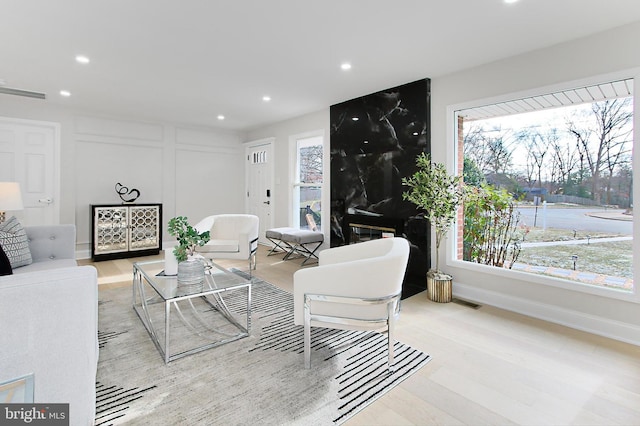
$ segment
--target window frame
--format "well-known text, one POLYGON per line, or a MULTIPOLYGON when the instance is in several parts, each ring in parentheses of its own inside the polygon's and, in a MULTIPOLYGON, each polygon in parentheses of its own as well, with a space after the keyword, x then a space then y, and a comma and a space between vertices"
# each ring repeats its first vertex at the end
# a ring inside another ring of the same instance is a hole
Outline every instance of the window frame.
MULTIPOLYGON (((293 135, 289 136, 289 152, 290 156, 289 171, 288 200, 288 222, 290 226, 300 228, 299 217, 294 210, 295 199, 294 195, 296 188, 307 187, 320 187, 321 193, 322 216, 325 217, 325 195, 327 182, 326 149, 325 132, 322 130, 316 130, 293 135), (320 138, 323 149, 323 176, 322 183, 302 183, 298 181, 299 174, 298 153, 298 141, 305 139, 311 139, 313 138, 320 138)), ((324 232, 325 222, 324 219, 319 226, 320 230, 324 232)))
MULTIPOLYGON (((640 68, 595 76, 579 80, 570 81, 520 92, 513 92, 494 97, 475 100, 447 106, 446 153, 446 164, 450 171, 458 172, 460 160, 458 146, 458 112, 462 110, 561 91, 577 87, 594 85, 629 78, 634 79, 633 94, 633 153, 632 166, 634 180, 640 179, 640 139, 640 68)), ((580 293, 585 293, 615 299, 640 303, 640 222, 638 218, 640 213, 634 208, 633 219, 633 266, 634 286, 631 292, 567 280, 560 277, 553 277, 474 263, 457 259, 457 239, 460 231, 457 226, 453 226, 445 243, 445 250, 444 263, 449 266, 503 278, 509 278, 536 284, 553 287, 580 293)), ((640 200, 640 185, 634 185, 632 198, 640 200)))

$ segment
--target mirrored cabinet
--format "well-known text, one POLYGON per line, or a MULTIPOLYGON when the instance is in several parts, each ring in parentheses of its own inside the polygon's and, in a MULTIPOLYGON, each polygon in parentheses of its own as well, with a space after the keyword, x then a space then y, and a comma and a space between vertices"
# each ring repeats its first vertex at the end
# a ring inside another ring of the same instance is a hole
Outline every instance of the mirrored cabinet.
POLYGON ((159 254, 162 246, 162 204, 118 204, 114 205, 91 205, 92 215, 92 257, 94 261, 159 254))

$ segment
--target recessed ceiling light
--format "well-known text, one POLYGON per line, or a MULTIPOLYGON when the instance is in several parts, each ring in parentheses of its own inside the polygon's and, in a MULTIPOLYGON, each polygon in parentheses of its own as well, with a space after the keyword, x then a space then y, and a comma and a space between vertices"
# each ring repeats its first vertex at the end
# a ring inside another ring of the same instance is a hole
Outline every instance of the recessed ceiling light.
POLYGON ((69 91, 65 90, 61 90, 59 93, 60 95, 64 97, 68 97, 72 95, 71 94, 69 91))
POLYGON ((262 97, 262 100, 266 102, 267 102, 271 101, 271 97, 267 95, 266 95, 262 97))
POLYGON ((223 115, 218 115, 217 118, 219 120, 224 120, 225 118, 225 116, 223 115))
POLYGON ((341 69, 344 70, 350 70, 352 66, 351 65, 350 63, 345 63, 341 64, 341 69))
POLYGON ((504 0, 504 2, 508 4, 515 3, 520 0, 504 0))
POLYGON ((79 63, 84 64, 88 64, 90 61, 91 60, 87 57, 83 55, 77 55, 75 58, 75 60, 79 63))

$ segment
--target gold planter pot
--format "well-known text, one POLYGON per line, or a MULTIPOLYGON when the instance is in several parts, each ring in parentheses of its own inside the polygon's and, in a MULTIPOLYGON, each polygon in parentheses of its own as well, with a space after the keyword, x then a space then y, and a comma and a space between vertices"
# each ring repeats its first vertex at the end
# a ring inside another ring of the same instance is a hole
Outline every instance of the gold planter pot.
POLYGON ((434 302, 443 303, 451 302, 452 298, 452 277, 446 278, 436 278, 436 277, 427 275, 427 288, 428 298, 434 302))

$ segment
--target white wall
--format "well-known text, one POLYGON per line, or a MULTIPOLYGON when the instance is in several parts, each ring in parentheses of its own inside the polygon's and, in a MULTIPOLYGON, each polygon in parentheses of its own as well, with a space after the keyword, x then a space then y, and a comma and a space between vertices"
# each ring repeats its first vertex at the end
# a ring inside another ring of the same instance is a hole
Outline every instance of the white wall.
POLYGON ((171 217, 184 214, 194 223, 208 215, 221 213, 244 212, 243 136, 239 133, 207 128, 196 128, 169 123, 151 122, 129 117, 107 117, 85 111, 74 111, 38 100, 3 96, 0 103, 0 116, 56 122, 61 124, 61 206, 60 223, 75 223, 77 227, 77 248, 79 257, 88 257, 90 253, 91 204, 120 204, 121 200, 114 190, 115 183, 138 189, 141 194, 138 203, 163 203, 163 241, 173 240, 166 232, 166 224, 171 217))
MULTIPOLYGON (((522 55, 450 75, 432 78, 432 147, 434 159, 453 165, 453 142, 452 106, 482 99, 497 98, 503 95, 530 91, 568 82, 588 79, 606 74, 620 75, 640 65, 640 22, 597 35, 522 55)), ((460 262, 454 262, 449 254, 446 270, 455 276, 454 292, 456 296, 496 306, 640 345, 640 306, 636 297, 604 298, 599 295, 575 291, 560 285, 552 285, 536 276, 507 270, 497 275, 494 267, 467 268, 460 262)), ((329 108, 319 112, 249 132, 249 139, 258 139, 272 136, 276 138, 276 173, 280 184, 279 193, 285 192, 289 157, 287 142, 290 135, 323 128, 329 136, 329 108)), ((288 212, 286 197, 278 198, 276 209, 276 226, 285 226, 288 212)), ((442 259, 451 248, 451 244, 441 248, 442 259)), ((640 86, 640 75, 636 75, 636 86, 640 86)), ((636 117, 636 128, 640 128, 640 118, 636 117)), ((464 54, 464 45, 461 50, 451 54, 464 54)), ((635 241, 640 240, 637 230, 635 241)), ((327 167, 324 175, 330 176, 327 167)))

